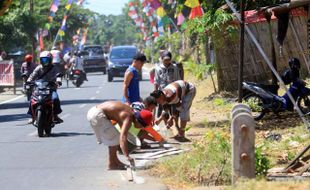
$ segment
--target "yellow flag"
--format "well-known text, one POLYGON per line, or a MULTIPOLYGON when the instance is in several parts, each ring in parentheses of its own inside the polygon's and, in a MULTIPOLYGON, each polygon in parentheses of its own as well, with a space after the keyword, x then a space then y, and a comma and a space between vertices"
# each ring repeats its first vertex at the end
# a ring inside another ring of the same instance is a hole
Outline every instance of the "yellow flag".
POLYGON ((65 34, 66 33, 62 30, 59 30, 58 34, 61 36, 64 36, 65 34))
POLYGON ((166 13, 163 7, 159 7, 157 10, 157 15, 162 18, 163 17, 167 14, 166 13))
POLYGON ((200 5, 199 0, 186 0, 185 5, 191 8, 194 8, 199 6, 200 5))
POLYGON ((71 4, 67 4, 65 7, 67 11, 68 10, 71 8, 71 4))

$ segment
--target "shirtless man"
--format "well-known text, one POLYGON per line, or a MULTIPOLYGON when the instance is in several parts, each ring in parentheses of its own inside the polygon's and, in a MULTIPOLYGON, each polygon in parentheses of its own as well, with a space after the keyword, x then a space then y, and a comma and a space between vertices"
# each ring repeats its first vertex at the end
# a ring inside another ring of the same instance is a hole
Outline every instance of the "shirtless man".
POLYGON ((91 125, 96 135, 99 144, 103 143, 109 147, 109 162, 108 167, 110 170, 125 169, 125 165, 118 159, 117 154, 119 144, 123 153, 123 154, 127 159, 130 163, 134 162, 133 158, 130 157, 128 152, 127 141, 128 131, 131 126, 132 122, 136 128, 143 128, 152 124, 153 116, 151 112, 147 110, 142 110, 138 112, 134 112, 130 106, 120 102, 112 101, 108 101, 93 107, 88 111, 87 118, 91 125), (117 122, 121 128, 120 134, 111 122, 112 119, 117 122))
MULTIPOLYGON (((178 135, 174 137, 178 140, 182 140, 185 139, 185 128, 187 124, 188 121, 190 121, 190 110, 192 103, 193 100, 196 94, 196 89, 194 85, 190 83, 183 80, 179 80, 171 83, 163 89, 161 90, 156 90, 150 94, 153 96, 159 104, 164 105, 169 105, 174 104, 176 105, 176 109, 180 112, 179 116, 180 116, 181 123, 180 124, 180 128, 176 128, 178 129, 178 135)), ((167 124, 171 127, 173 124, 173 117, 175 117, 176 116, 171 116, 167 124)))

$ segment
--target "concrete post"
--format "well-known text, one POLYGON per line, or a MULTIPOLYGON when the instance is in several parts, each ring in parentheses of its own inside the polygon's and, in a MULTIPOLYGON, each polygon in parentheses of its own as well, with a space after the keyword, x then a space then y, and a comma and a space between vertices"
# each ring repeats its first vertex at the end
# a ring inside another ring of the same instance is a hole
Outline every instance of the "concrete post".
POLYGON ((237 104, 232 111, 232 116, 233 116, 231 125, 232 141, 232 182, 235 183, 240 177, 245 178, 252 179, 250 178, 255 178, 255 122, 251 114, 250 109, 247 105, 237 104))

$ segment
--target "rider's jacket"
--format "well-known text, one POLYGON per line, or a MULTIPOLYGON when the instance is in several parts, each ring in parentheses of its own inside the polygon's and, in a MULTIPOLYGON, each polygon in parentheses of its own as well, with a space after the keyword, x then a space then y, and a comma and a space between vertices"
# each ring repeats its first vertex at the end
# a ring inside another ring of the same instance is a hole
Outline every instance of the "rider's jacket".
POLYGON ((56 75, 59 73, 58 68, 53 65, 51 65, 47 67, 43 67, 42 65, 38 65, 35 69, 30 76, 27 81, 29 82, 33 82, 38 79, 42 79, 48 81, 56 81, 56 75))
POLYGON ((28 76, 33 72, 36 67, 36 64, 32 62, 23 62, 21 68, 20 72, 22 73, 20 74, 26 74, 28 76))

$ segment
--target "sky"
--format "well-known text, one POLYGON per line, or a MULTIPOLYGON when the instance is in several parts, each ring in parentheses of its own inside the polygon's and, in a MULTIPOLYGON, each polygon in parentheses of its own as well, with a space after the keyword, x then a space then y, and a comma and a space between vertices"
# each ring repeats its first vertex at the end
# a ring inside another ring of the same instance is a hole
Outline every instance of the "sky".
POLYGON ((85 4, 84 2, 84 7, 96 12, 101 13, 99 14, 110 15, 108 14, 118 15, 122 13, 122 8, 123 8, 125 4, 129 2, 129 0, 87 0, 85 4))

